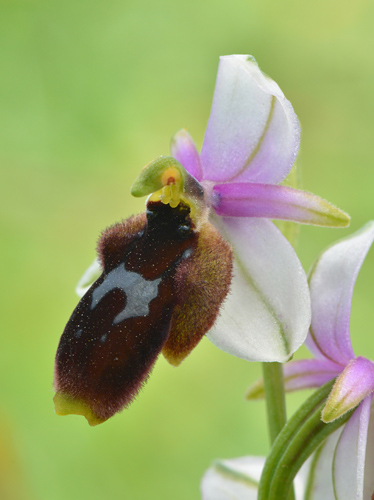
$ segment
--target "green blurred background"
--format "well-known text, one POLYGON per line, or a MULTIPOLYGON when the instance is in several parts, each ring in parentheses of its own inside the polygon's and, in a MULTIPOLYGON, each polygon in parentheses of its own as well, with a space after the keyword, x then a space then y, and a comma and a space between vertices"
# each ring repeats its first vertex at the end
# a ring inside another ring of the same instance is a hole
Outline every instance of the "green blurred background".
MULTIPOLYGON (((77 301, 73 287, 93 258, 98 234, 104 227, 143 209, 143 200, 132 200, 128 190, 140 167, 160 154, 169 154, 169 139, 176 130, 185 126, 201 146, 212 99, 219 54, 248 53, 255 55, 262 69, 277 81, 294 106, 302 124, 301 151, 298 164, 302 167, 304 188, 326 198, 352 214, 351 230, 332 230, 304 227, 300 236, 300 257, 306 269, 326 245, 354 230, 374 216, 372 155, 374 102, 374 6, 370 0, 298 0, 208 1, 171 2, 166 0, 133 2, 114 0, 104 2, 72 1, 2 0, 0 8, 0 153, 1 265, 0 416, 0 498, 4 500, 159 499, 198 500, 200 477, 213 459, 268 452, 264 403, 246 403, 243 396, 248 385, 261 374, 261 366, 230 357, 205 340, 177 370, 160 358, 145 389, 130 408, 98 428, 90 428, 82 417, 56 417, 52 407, 52 375, 55 350, 63 327, 77 301)), ((374 341, 372 336, 374 255, 370 254, 356 286, 352 319, 355 352, 374 358, 374 341)), ((306 395, 300 394, 289 397, 289 411, 293 411, 306 395)))

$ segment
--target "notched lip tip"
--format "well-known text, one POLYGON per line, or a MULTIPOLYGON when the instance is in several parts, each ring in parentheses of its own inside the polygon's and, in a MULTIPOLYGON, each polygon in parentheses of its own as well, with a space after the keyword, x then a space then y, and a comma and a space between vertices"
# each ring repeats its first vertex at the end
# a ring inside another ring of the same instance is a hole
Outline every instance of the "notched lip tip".
POLYGON ((53 399, 55 407, 55 413, 60 416, 73 415, 77 415, 85 417, 88 423, 91 427, 96 426, 106 421, 108 418, 102 418, 98 416, 94 413, 89 405, 83 401, 68 394, 57 391, 53 399))

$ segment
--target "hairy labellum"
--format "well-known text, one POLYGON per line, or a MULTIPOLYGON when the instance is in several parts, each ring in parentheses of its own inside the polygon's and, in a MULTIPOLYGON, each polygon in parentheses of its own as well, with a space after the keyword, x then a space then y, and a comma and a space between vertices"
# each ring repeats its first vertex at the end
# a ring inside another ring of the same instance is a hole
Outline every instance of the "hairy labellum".
POLYGON ((55 368, 55 411, 60 414, 76 413, 84 415, 92 426, 103 422, 131 402, 147 378, 160 352, 174 365, 179 364, 212 326, 230 286, 232 267, 232 255, 229 246, 208 221, 201 223, 198 231, 191 215, 190 205, 182 201, 175 207, 158 201, 148 201, 146 214, 140 214, 107 229, 99 240, 98 251, 103 273, 82 298, 65 327, 57 352, 55 368))

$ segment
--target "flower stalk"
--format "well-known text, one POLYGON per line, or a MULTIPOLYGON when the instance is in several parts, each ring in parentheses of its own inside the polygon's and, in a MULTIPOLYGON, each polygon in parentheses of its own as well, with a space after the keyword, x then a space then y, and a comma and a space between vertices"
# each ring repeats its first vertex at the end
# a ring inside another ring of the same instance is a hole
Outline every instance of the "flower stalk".
MULTIPOLYGON (((273 362, 271 363, 262 363, 262 367, 264 383, 267 415, 270 443, 272 445, 283 428, 286 425, 287 419, 283 372, 282 364, 277 362, 273 362)), ((290 500, 295 500, 295 495, 292 487, 287 498, 290 500)))
POLYGON ((264 381, 267 415, 270 440, 271 446, 286 423, 287 419, 286 410, 285 396, 282 364, 277 362, 272 362, 268 363, 262 363, 262 368, 264 381))

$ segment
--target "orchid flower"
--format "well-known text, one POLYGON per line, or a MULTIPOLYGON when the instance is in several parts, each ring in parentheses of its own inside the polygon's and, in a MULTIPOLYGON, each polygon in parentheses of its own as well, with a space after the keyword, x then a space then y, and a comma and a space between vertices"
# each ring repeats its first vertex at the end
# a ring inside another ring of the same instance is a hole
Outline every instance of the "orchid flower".
MULTIPOLYGON (((291 105, 275 82, 262 73, 253 57, 244 55, 221 56, 211 113, 200 156, 191 137, 185 129, 180 131, 172 138, 171 155, 203 186, 206 202, 210 207, 211 220, 234 250, 234 274, 229 294, 222 307, 219 317, 207 336, 216 346, 231 354, 250 361, 287 361, 305 339, 310 322, 310 300, 304 271, 292 247, 270 219, 280 219, 324 226, 343 227, 349 225, 349 217, 342 211, 315 195, 278 184, 286 178, 294 163, 299 149, 300 131, 298 120, 291 105)), ((83 276, 77 287, 78 294, 83 294, 91 282, 102 272, 97 261, 83 276)))
MULTIPOLYGON (((333 433, 315 454, 313 461, 313 476, 310 480, 311 488, 308 500, 320 499, 329 500, 362 500, 370 499, 374 493, 374 448, 372 444, 374 439, 374 363, 365 357, 355 356, 351 343, 349 323, 353 290, 358 273, 366 255, 374 239, 374 222, 370 222, 357 232, 327 249, 317 260, 310 271, 309 279, 312 305, 312 321, 306 345, 313 354, 315 358, 289 362, 284 367, 285 389, 289 391, 306 388, 316 388, 337 377, 322 413, 322 420, 327 423, 335 420, 355 408, 354 412, 343 428, 333 433)), ((258 395, 262 391, 258 382, 250 390, 250 396, 258 395)))
MULTIPOLYGON (((257 500, 257 495, 258 487, 262 471, 265 461, 265 457, 251 456, 246 456, 233 459, 220 460, 216 460, 204 475, 201 484, 201 488, 202 500, 257 500)), ((295 493, 296 500, 304 500, 306 488, 306 479, 309 468, 309 463, 306 463, 299 472, 294 481, 295 493)), ((319 497, 324 500, 328 500, 324 497, 319 497)))
POLYGON ((58 348, 55 367, 55 411, 60 414, 76 413, 85 415, 92 425, 102 422, 131 402, 141 388, 160 353, 177 366, 206 334, 215 345, 229 353, 250 361, 286 361, 305 339, 310 322, 310 298, 305 274, 292 246, 268 218, 288 220, 319 225, 342 227, 349 223, 349 216, 319 197, 278 184, 287 176, 295 161, 299 145, 299 124, 292 107, 276 83, 262 73, 252 57, 235 55, 221 58, 212 109, 201 154, 186 131, 180 131, 173 137, 171 149, 173 157, 163 156, 145 166, 132 188, 133 196, 147 196, 147 212, 109 228, 103 233, 98 246, 98 259, 83 276, 77 290, 85 293, 66 326, 58 348))

